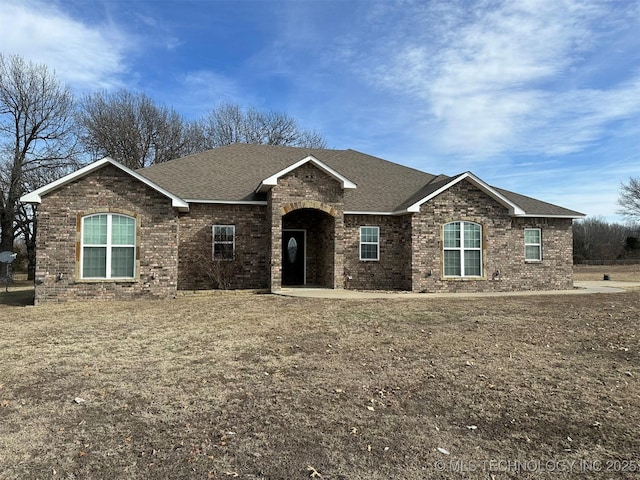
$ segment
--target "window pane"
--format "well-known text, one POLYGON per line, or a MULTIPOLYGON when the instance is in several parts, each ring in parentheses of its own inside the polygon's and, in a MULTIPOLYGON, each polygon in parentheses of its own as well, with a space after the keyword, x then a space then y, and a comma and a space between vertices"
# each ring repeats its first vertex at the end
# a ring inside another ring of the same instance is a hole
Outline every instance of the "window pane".
POLYGON ((83 252, 83 277, 90 278, 106 278, 106 247, 84 247, 83 252))
POLYGON ((480 226, 475 224, 469 223, 464 223, 464 248, 480 248, 481 244, 480 226))
POLYGON ((378 248, 377 244, 361 244, 361 254, 360 252, 361 259, 369 259, 378 260, 378 248))
POLYGON ((234 247, 235 225, 213 225, 213 259, 222 259, 229 260, 234 258, 234 247))
POLYGON ((233 259, 234 255, 233 248, 233 243, 214 243, 214 259, 233 259))
POLYGON ((541 260, 540 249, 540 247, 535 245, 532 246, 528 245, 526 246, 525 247, 525 259, 528 260, 541 260))
POLYGON ((119 215, 112 215, 112 244, 117 245, 135 245, 135 221, 133 218, 119 215))
POLYGON ((460 223, 456 222, 457 223, 449 223, 444 226, 444 248, 460 248, 460 223))
POLYGON ((481 256, 479 250, 468 250, 464 252, 465 273, 464 271, 465 276, 481 276, 481 256))
POLYGON ((460 276, 461 274, 460 251, 444 251, 444 272, 446 276, 460 276))
POLYGON ((134 275, 134 253, 135 249, 132 247, 113 247, 111 251, 111 277, 123 277, 132 278, 134 275))
POLYGON ((378 228, 374 227, 361 227, 361 242, 369 242, 378 243, 378 228))
POLYGON ((214 226, 214 242, 231 242, 233 241, 235 226, 214 226))
POLYGON ((84 223, 83 241, 85 244, 106 245, 107 241, 107 215, 94 215, 96 216, 84 217, 84 223))
POLYGON ((540 230, 538 229, 525 229, 525 244, 540 244, 540 230))

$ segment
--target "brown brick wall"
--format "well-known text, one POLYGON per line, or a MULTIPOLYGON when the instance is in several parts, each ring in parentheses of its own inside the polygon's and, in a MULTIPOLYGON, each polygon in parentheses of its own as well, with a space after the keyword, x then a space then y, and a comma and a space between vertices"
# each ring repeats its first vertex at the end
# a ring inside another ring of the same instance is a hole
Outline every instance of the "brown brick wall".
POLYGON ((419 214, 415 214, 412 220, 412 235, 414 250, 412 265, 413 290, 431 292, 462 292, 567 289, 572 288, 572 220, 568 219, 513 218, 509 216, 507 209, 468 182, 463 181, 423 205, 419 214), (456 279, 444 277, 442 259, 442 230, 444 224, 453 221, 472 221, 483 226, 483 277, 479 279, 456 279), (543 250, 543 262, 524 262, 524 228, 542 228, 543 250), (493 274, 497 271, 501 274, 494 279, 493 274))
POLYGON ((200 261, 203 255, 206 257, 212 253, 212 225, 235 225, 235 247, 236 255, 232 265, 228 265, 228 261, 218 262, 220 268, 226 269, 224 273, 228 272, 230 277, 229 289, 261 289, 268 288, 269 276, 268 260, 269 232, 267 223, 266 206, 246 205, 196 204, 191 203, 189 212, 180 214, 179 261, 178 289, 183 290, 208 289, 215 288, 207 274, 206 269, 211 267, 212 263, 207 263, 210 257, 204 258, 204 262, 200 261))
POLYGON ((58 189, 44 197, 38 211, 37 259, 36 270, 36 303, 91 299, 108 300, 112 299, 161 298, 175 295, 177 284, 177 246, 178 228, 177 211, 172 207, 169 199, 113 166, 105 167, 58 189), (137 281, 84 281, 79 278, 79 266, 75 259, 79 257, 79 217, 98 212, 124 213, 136 217, 138 230, 137 271, 137 281))
POLYGON ((230 288, 270 288, 275 291, 281 287, 281 230, 304 228, 307 232, 307 283, 342 289, 345 269, 352 277, 348 286, 357 289, 399 289, 430 292, 460 292, 567 289, 572 287, 572 221, 568 219, 512 218, 506 208, 466 181, 462 181, 422 206, 420 213, 396 216, 343 214, 343 191, 339 182, 311 164, 306 164, 281 178, 267 195, 270 203, 266 206, 252 205, 190 204, 190 212, 178 214, 167 198, 114 167, 109 166, 58 189, 44 198, 38 212, 39 228, 37 243, 36 303, 74 299, 125 299, 175 296, 176 289, 209 289, 213 284, 199 264, 198 255, 211 253, 212 225, 236 225, 236 255, 230 288), (139 241, 137 281, 80 281, 76 262, 79 218, 83 215, 108 211, 130 214, 137 219, 139 241), (442 227, 451 221, 473 221, 483 226, 483 276, 478 279, 456 279, 443 277, 442 254, 442 227), (362 262, 359 257, 360 226, 380 226, 380 260, 362 262), (524 228, 542 229, 543 257, 542 262, 524 262, 524 228))
POLYGON ((358 289, 411 290, 411 277, 410 273, 411 263, 411 219, 410 215, 398 216, 372 215, 345 215, 345 266, 352 278, 349 282, 349 288, 358 289), (378 261, 366 260, 360 260, 360 226, 379 226, 380 253, 378 261))
MULTIPOLYGON (((326 234, 322 236, 325 243, 319 251, 308 251, 308 259, 312 254, 322 259, 314 278, 321 282, 321 285, 331 288, 342 288, 344 266, 343 261, 344 222, 343 207, 343 190, 341 184, 335 179, 310 163, 307 163, 280 178, 277 185, 272 188, 268 195, 269 204, 268 215, 270 219, 270 243, 271 247, 269 260, 271 267, 270 287, 272 291, 280 289, 282 276, 281 247, 283 217, 288 228, 293 228, 293 222, 287 222, 286 215, 290 214, 292 219, 296 219, 294 211, 305 209, 319 210, 330 216, 331 220, 321 214, 317 214, 325 228, 333 228, 330 235, 326 234)), ((313 249, 313 243, 308 243, 313 249)))

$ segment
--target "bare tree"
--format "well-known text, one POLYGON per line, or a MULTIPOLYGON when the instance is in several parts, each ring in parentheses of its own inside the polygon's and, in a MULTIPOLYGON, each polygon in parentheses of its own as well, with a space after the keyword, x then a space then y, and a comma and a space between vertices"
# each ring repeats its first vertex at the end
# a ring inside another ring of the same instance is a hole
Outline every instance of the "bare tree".
POLYGON ((69 89, 57 80, 56 76, 44 66, 27 62, 19 56, 5 56, 0 53, 0 251, 12 250, 15 237, 26 230, 35 232, 35 218, 28 209, 23 211, 19 204, 19 198, 25 191, 39 187, 57 176, 61 171, 76 165, 76 138, 73 119, 74 99, 69 89))
POLYGON ((211 246, 211 241, 202 243, 200 247, 193 252, 193 260, 188 267, 193 278, 199 283, 209 288, 228 290, 233 288, 238 285, 238 277, 242 272, 242 261, 240 257, 237 253, 230 259, 224 259, 214 258, 211 246))
POLYGON ((100 92, 83 97, 78 115, 78 122, 83 130, 81 138, 84 145, 95 157, 109 156, 130 168, 136 169, 163 162, 192 153, 201 149, 202 141, 199 130, 193 125, 187 122, 173 109, 157 105, 145 94, 120 90, 114 93, 100 92))
POLYGON ((584 261, 611 261, 625 257, 625 248, 629 238, 634 234, 634 229, 629 226, 617 223, 611 223, 599 217, 593 217, 573 222, 573 229, 574 263, 580 263, 584 261))
POLYGON ((314 131, 301 129, 293 118, 285 114, 271 111, 263 112, 252 108, 245 110, 235 104, 222 104, 216 108, 200 122, 205 141, 204 148, 212 148, 235 143, 259 144, 293 146, 315 148, 326 148, 326 142, 322 135, 314 131))
POLYGON ((640 221, 640 177, 631 177, 627 184, 622 184, 619 198, 617 203, 622 208, 617 212, 631 220, 635 219, 640 221))
MULTIPOLYGON (((32 205, 19 203, 17 207, 14 227, 16 238, 21 237, 25 247, 28 261, 27 266, 27 278, 31 280, 35 278, 36 254, 37 216, 37 205, 32 205)), ((22 183, 24 192, 30 192, 67 174, 74 168, 78 166, 76 162, 72 161, 68 163, 62 163, 56 167, 52 165, 51 168, 30 170, 23 175, 22 183)))

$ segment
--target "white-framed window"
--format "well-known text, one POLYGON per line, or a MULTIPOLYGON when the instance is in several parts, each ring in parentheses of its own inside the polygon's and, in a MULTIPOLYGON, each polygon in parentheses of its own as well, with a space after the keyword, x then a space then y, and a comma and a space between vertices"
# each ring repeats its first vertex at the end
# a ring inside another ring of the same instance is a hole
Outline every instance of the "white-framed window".
POLYGON ((444 275, 456 277, 482 277, 482 226, 472 222, 462 221, 448 223, 444 225, 443 234, 443 243, 444 275))
POLYGON ((542 245, 541 228, 525 228, 524 231, 525 259, 525 261, 542 261, 542 245))
POLYGON ((380 252, 379 245, 379 227, 375 226, 360 226, 360 260, 367 261, 378 261, 380 252))
POLYGON ((233 260, 235 249, 235 225, 213 225, 213 241, 212 250, 213 258, 217 260, 233 260))
POLYGON ((135 279, 136 239, 136 219, 127 215, 110 213, 101 213, 86 216, 82 218, 81 227, 81 279, 135 279))

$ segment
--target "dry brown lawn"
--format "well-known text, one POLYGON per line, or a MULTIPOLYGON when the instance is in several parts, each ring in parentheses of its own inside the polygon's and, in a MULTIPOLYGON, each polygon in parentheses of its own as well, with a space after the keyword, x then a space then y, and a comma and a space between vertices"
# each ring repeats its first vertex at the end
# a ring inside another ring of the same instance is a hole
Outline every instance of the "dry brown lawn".
POLYGON ((575 478, 632 478, 640 468, 640 291, 616 294, 473 298, 341 301, 257 295, 219 295, 160 301, 91 303, 28 307, 5 304, 11 299, 4 293, 0 313, 0 479, 172 479, 211 478, 280 479, 575 478))
POLYGON ((574 280, 579 281, 602 281, 604 274, 609 275, 611 281, 625 281, 640 282, 640 264, 634 265, 622 265, 598 266, 578 265, 574 266, 574 280))

